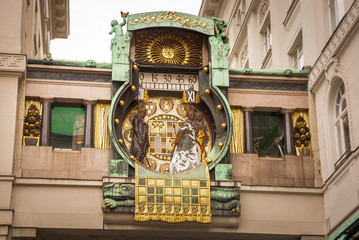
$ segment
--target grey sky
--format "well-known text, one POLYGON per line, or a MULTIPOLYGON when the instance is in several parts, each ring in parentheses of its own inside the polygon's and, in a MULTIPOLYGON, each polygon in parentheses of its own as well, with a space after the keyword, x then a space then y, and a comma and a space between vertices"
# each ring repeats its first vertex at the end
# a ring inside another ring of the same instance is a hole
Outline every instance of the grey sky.
POLYGON ((85 61, 91 59, 97 62, 111 62, 110 42, 113 35, 108 35, 111 29, 110 22, 114 19, 120 22, 122 21, 120 14, 121 11, 130 13, 130 14, 155 11, 171 11, 182 12, 195 15, 198 15, 202 0, 125 0, 70 0, 70 34, 68 39, 56 39, 51 41, 51 51, 53 59, 61 59, 85 61))

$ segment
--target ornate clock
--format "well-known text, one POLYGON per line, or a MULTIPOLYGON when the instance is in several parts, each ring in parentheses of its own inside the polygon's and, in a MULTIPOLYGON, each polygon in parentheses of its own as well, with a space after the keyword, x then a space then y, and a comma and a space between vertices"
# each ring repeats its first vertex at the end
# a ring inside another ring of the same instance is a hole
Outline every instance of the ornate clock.
POLYGON ((112 144, 110 164, 111 176, 136 177, 136 208, 135 220, 142 221, 153 219, 174 222, 189 220, 188 221, 210 222, 210 187, 209 170, 216 166, 228 153, 232 132, 232 116, 226 96, 226 89, 228 85, 228 67, 225 44, 220 33, 215 30, 215 21, 173 12, 164 12, 129 15, 123 15, 123 26, 128 20, 128 32, 124 34, 113 26, 113 31, 116 35, 112 41, 113 65, 113 96, 109 119, 112 144), (162 214, 154 214, 159 208, 162 214), (203 216, 198 219, 194 216, 203 216))

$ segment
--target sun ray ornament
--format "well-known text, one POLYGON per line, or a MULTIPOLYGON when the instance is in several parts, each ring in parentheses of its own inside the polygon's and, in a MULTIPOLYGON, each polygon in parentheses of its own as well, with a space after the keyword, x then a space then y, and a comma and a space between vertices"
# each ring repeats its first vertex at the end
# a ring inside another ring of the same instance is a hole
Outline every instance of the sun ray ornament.
POLYGON ((136 50, 135 56, 136 62, 146 64, 157 64, 180 65, 200 66, 202 64, 202 60, 201 37, 195 34, 189 32, 181 33, 171 30, 161 30, 157 31, 145 30, 136 34, 136 38, 135 42, 136 50))

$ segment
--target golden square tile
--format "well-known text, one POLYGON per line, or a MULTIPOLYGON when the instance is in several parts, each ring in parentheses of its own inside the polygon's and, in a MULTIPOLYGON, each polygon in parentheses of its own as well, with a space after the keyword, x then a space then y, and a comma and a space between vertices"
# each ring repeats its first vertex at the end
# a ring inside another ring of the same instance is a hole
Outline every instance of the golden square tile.
POLYGON ((183 180, 183 186, 186 187, 190 187, 191 185, 191 184, 190 180, 183 180))
POLYGON ((192 180, 192 187, 195 188, 199 187, 199 181, 197 180, 192 180))
POLYGON ((208 190, 206 189, 200 189, 200 195, 203 196, 208 196, 208 190))
POLYGON ((181 197, 174 197, 174 203, 179 203, 177 204, 181 203, 181 197))
POLYGON ((148 179, 148 185, 150 186, 154 186, 155 184, 155 179, 148 179))
POLYGON ((174 195, 181 195, 181 188, 174 188, 174 195))
POLYGON ((172 203, 173 199, 173 197, 167 196, 165 198, 165 203, 172 203))
POLYGON ((139 194, 146 194, 146 187, 140 187, 138 188, 139 194))
POLYGON ((208 198, 201 198, 200 203, 203 204, 208 204, 208 198))
POLYGON ((157 181, 157 186, 163 186, 164 184, 164 180, 162 179, 157 179, 156 183, 157 181))
POLYGON ((165 188, 165 194, 168 195, 172 195, 173 193, 173 189, 171 188, 165 188))
POLYGON ((139 196, 139 202, 146 202, 146 196, 139 196))

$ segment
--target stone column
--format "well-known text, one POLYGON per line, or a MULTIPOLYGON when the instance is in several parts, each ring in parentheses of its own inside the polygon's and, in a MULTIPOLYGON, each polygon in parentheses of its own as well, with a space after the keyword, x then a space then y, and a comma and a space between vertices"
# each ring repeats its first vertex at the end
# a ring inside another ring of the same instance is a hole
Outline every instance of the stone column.
POLYGON ((93 147, 93 131, 94 109, 95 101, 84 101, 86 114, 85 115, 85 122, 84 141, 84 147, 91 148, 93 147))
POLYGON ((253 136, 252 120, 252 116, 253 108, 247 107, 243 107, 242 110, 244 113, 244 122, 245 140, 245 153, 254 153, 253 136))
POLYGON ((0 53, 0 97, 2 101, 0 103, 1 125, 0 132, 0 147, 1 151, 0 158, 0 217, 1 224, 0 229, 0 239, 12 239, 10 229, 14 222, 14 210, 12 204, 14 196, 13 186, 16 176, 21 177, 21 172, 20 168, 24 118, 25 87, 26 59, 26 55, 0 53))
POLYGON ((53 101, 54 103, 53 99, 41 99, 42 105, 42 117, 41 136, 40 145, 43 146, 50 146, 50 142, 51 124, 51 112, 53 101))
POLYGON ((292 109, 282 109, 282 111, 280 111, 284 114, 285 122, 285 142, 286 150, 285 154, 288 155, 295 155, 294 141, 293 136, 293 130, 292 113, 295 111, 292 109))

